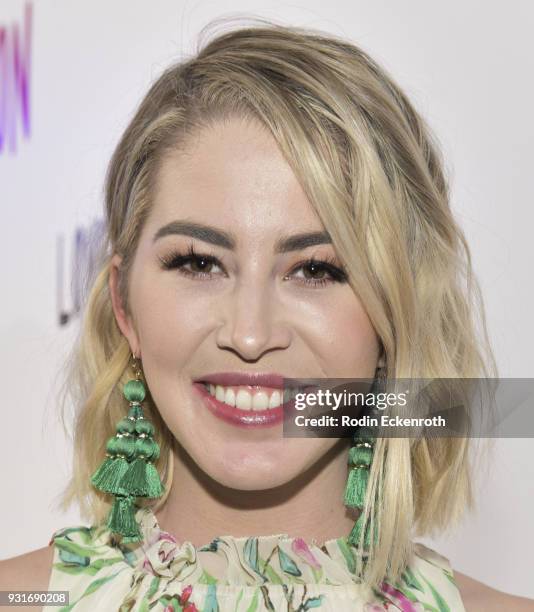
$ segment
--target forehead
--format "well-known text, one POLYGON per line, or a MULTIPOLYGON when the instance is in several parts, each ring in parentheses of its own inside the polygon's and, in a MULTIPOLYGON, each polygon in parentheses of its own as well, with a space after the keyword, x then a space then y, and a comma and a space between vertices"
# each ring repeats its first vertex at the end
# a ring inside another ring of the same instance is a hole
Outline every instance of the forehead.
POLYGON ((236 233, 243 231, 260 237, 268 232, 288 231, 288 226, 296 230, 307 229, 322 230, 322 224, 271 134, 260 124, 253 120, 229 119, 204 129, 193 137, 184 151, 172 151, 162 160, 156 179, 153 207, 150 216, 152 225, 168 222, 178 218, 189 218, 226 227, 236 233))

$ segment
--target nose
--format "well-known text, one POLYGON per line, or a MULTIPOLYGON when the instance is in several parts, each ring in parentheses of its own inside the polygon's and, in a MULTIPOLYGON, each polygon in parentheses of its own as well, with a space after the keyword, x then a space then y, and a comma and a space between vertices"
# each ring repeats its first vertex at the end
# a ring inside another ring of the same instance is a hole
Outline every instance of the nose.
POLYGON ((291 342, 291 332, 290 325, 272 286, 267 283, 254 282, 249 277, 236 285, 219 306, 219 310, 223 320, 217 332, 217 346, 222 349, 230 350, 238 354, 244 361, 256 361, 264 354, 273 350, 287 349, 291 342))

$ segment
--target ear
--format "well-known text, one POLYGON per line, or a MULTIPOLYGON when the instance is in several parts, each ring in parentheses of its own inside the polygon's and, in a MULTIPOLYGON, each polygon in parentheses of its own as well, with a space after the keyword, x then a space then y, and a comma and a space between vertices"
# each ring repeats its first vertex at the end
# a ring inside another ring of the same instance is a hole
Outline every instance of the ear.
POLYGON ((114 254, 110 260, 109 273, 109 289, 111 297, 112 306, 117 324, 120 330, 129 342, 131 352, 137 357, 141 356, 140 351, 139 340, 130 316, 126 314, 119 292, 119 280, 121 272, 120 268, 122 260, 121 255, 114 254))

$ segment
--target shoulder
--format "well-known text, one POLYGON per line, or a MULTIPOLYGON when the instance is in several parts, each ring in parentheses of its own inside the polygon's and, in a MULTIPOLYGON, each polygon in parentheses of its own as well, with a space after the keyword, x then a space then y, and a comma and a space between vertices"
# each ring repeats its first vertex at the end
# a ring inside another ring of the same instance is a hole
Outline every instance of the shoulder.
MULTIPOLYGON (((8 559, 0 560, 0 591, 8 590, 29 591, 64 590, 68 591, 71 602, 86 595, 87 587, 92 585, 92 595, 115 576, 117 565, 120 572, 123 568, 123 564, 130 566, 138 557, 126 546, 117 548, 111 541, 109 531, 103 526, 91 526, 78 525, 62 528, 53 533, 48 546, 8 559)), ((35 612, 39 608, 19 606, 18 610, 31 610, 35 612)))
POLYGON ((54 551, 54 547, 50 545, 11 558, 0 561, 0 590, 7 590, 11 589, 24 590, 46 590, 48 586, 51 574, 54 551))
POLYGON ((415 543, 414 550, 415 554, 409 567, 403 578, 404 594, 425 604, 429 604, 438 609, 443 609, 439 601, 444 600, 451 610, 464 610, 469 612, 534 612, 534 601, 526 598, 513 596, 491 588, 486 585, 460 573, 452 570, 449 560, 421 543, 415 543))
POLYGON ((534 612, 534 600, 513 596, 491 588, 486 585, 460 573, 454 571, 454 578, 461 595, 466 611, 467 612, 500 612, 505 609, 508 612, 534 612))
MULTIPOLYGON (((31 590, 44 591, 48 590, 51 575, 54 552, 54 547, 49 545, 8 559, 0 560, 0 591, 19 590, 27 591, 31 590)), ((35 606, 28 607, 24 606, 17 606, 17 610, 36 610, 35 606)))

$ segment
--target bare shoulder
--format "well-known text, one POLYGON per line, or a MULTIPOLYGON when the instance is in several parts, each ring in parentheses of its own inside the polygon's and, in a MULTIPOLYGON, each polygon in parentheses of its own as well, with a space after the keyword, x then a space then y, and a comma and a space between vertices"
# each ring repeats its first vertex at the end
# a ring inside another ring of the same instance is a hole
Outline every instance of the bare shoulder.
MULTIPOLYGON (((54 551, 54 546, 50 545, 4 560, 0 560, 0 591, 17 590, 32 590, 47 591, 49 584, 51 575, 54 551)), ((26 610, 36 612, 37 608, 34 606, 17 606, 17 610, 21 611, 26 610)))
POLYGON ((534 612, 534 600, 521 597, 513 596, 491 588, 486 585, 471 578, 455 571, 454 576, 464 604, 466 612, 502 612, 503 609, 509 612, 534 612))

